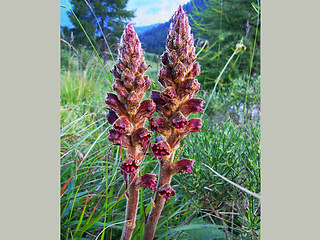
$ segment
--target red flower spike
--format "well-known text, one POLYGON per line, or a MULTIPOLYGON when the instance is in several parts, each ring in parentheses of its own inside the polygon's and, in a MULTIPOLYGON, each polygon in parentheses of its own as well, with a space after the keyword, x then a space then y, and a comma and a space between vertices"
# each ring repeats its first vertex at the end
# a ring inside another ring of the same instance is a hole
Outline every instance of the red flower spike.
POLYGON ((197 98, 192 98, 183 103, 183 104, 180 108, 181 113, 186 117, 188 117, 191 113, 195 113, 203 111, 202 107, 203 107, 204 100, 197 98))
POLYGON ((188 132, 200 132, 201 130, 202 124, 202 120, 199 118, 196 118, 188 120, 187 126, 188 132))
POLYGON ((163 158, 161 157, 166 156, 170 154, 171 153, 171 149, 169 145, 165 140, 161 140, 161 141, 154 143, 151 148, 153 152, 153 155, 159 158, 163 158))
POLYGON ((157 185, 156 183, 157 177, 155 174, 146 174, 142 176, 141 176, 137 182, 137 188, 141 188, 142 187, 147 188, 153 191, 154 191, 157 185))
POLYGON ((172 119, 172 123, 171 123, 174 128, 179 129, 184 129, 187 124, 187 119, 180 113, 182 112, 176 112, 178 113, 174 115, 172 119))
POLYGON ((119 132, 124 134, 128 133, 132 131, 132 125, 128 120, 126 117, 121 117, 115 121, 113 125, 114 129, 119 132))
POLYGON ((109 109, 108 113, 106 117, 107 117, 107 121, 111 124, 112 124, 119 118, 115 111, 111 109, 109 109))
POLYGON ((158 190, 158 192, 162 197, 166 199, 170 199, 170 196, 175 196, 176 194, 174 189, 168 184, 167 184, 163 186, 158 190))
POLYGON ((120 167, 121 169, 121 173, 124 174, 129 174, 137 170, 138 169, 138 165, 137 165, 135 160, 133 159, 128 159, 127 161, 122 163, 120 167))
POLYGON ((171 164, 171 168, 172 174, 176 174, 184 171, 185 173, 192 172, 192 170, 191 168, 194 162, 194 160, 192 159, 184 159, 177 161, 171 164))

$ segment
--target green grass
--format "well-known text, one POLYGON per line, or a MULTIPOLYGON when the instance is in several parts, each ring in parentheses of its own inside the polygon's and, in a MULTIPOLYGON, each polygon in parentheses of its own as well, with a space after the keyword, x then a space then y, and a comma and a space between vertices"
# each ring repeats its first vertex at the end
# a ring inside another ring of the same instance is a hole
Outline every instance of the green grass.
MULTIPOLYGON (((230 108, 241 110, 241 103, 246 101, 248 110, 260 105, 260 78, 250 79, 240 76, 227 86, 221 85, 210 101, 207 109, 203 117, 203 127, 201 132, 192 134, 181 142, 182 151, 179 158, 192 158, 196 160, 192 174, 175 175, 171 184, 178 194, 166 203, 157 228, 158 239, 228 239, 257 239, 260 231, 260 200, 241 190, 213 173, 208 166, 229 180, 257 194, 261 192, 260 179, 260 117, 250 119, 248 111, 243 117, 244 121, 239 121, 239 111, 230 111, 230 108)), ((106 106, 104 99, 106 92, 111 91, 112 77, 106 73, 95 56, 89 52, 81 53, 89 57, 84 62, 80 51, 79 55, 75 54, 68 65, 61 70, 61 191, 61 239, 120 239, 123 224, 126 200, 124 195, 125 187, 118 166, 124 154, 119 147, 113 145, 108 141, 106 132, 110 126, 106 120, 106 106)), ((132 239, 142 239, 144 219, 150 208, 151 191, 144 189, 141 193, 136 226, 132 239)), ((156 55, 146 53, 146 62, 153 67, 148 69, 148 73, 155 84, 159 63, 156 55)), ((150 172, 157 173, 157 160, 148 154, 141 168, 142 173, 150 172)), ((211 94, 210 90, 202 90, 196 95, 207 100, 211 94)), ((112 67, 113 61, 107 67, 108 72, 112 67)), ((152 85, 152 89, 158 89, 158 85, 152 85)))

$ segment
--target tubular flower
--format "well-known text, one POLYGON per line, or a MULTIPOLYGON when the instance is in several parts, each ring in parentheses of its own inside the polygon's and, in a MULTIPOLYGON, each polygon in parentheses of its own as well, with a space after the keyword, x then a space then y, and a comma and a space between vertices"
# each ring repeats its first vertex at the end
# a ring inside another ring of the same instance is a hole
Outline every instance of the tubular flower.
POLYGON ((154 117, 149 119, 149 129, 154 132, 164 134, 162 135, 167 135, 169 134, 168 127, 165 120, 163 118, 159 117, 154 117))
POLYGON ((128 148, 130 145, 130 141, 127 135, 125 135, 119 132, 114 129, 110 129, 108 133, 108 140, 112 142, 116 145, 120 145, 124 148, 128 148))
POLYGON ((192 170, 191 168, 194 162, 194 160, 190 159, 184 159, 177 161, 171 164, 171 168, 172 174, 176 174, 184 171, 185 173, 192 172, 192 170))
POLYGON ((133 134, 133 142, 141 145, 145 150, 148 145, 149 145, 151 137, 151 132, 150 132, 145 128, 138 128, 133 134))
POLYGON ((142 176, 141 176, 137 182, 137 188, 141 188, 142 187, 147 188, 153 191, 154 191, 157 185, 156 186, 156 182, 157 176, 154 174, 146 174, 142 176))
POLYGON ((184 102, 181 106, 180 110, 186 118, 187 117, 192 113, 195 113, 203 111, 202 107, 203 107, 204 100, 197 98, 193 98, 184 102))
POLYGON ((164 140, 160 140, 160 141, 153 144, 151 148, 153 152, 154 156, 158 157, 159 158, 163 158, 161 157, 166 156, 170 154, 171 153, 171 149, 168 143, 164 140))
POLYGON ((165 185, 159 188, 158 192, 162 197, 166 199, 170 199, 170 196, 175 196, 176 194, 174 189, 168 184, 165 185))
POLYGON ((131 173, 137 170, 138 166, 136 163, 137 162, 133 159, 127 159, 127 161, 122 163, 120 167, 121 168, 121 172, 127 174, 131 173))
POLYGON ((200 132, 201 130, 202 124, 202 120, 199 118, 196 118, 188 120, 187 126, 188 132, 200 132))
POLYGON ((121 117, 117 119, 113 124, 114 129, 119 132, 122 133, 127 133, 131 132, 133 127, 132 126, 132 125, 128 120, 126 117, 121 117))
POLYGON ((177 129, 184 129, 187 124, 187 119, 182 115, 180 111, 178 113, 173 116, 172 121, 172 126, 177 129))
POLYGON ((156 107, 153 101, 151 100, 145 100, 141 102, 139 107, 137 111, 137 113, 134 118, 135 120, 139 125, 139 126, 144 124, 144 121, 151 116, 154 112, 156 108, 156 107))

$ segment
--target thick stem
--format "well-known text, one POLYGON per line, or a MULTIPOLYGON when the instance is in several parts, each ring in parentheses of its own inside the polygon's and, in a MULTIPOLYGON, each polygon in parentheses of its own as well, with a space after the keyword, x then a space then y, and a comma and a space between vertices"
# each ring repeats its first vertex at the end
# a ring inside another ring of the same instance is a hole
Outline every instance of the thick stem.
POLYGON ((138 179, 138 171, 135 172, 128 175, 128 190, 126 210, 126 219, 125 217, 126 222, 125 222, 121 238, 121 240, 130 240, 132 235, 132 233, 135 227, 135 224, 137 209, 139 198, 139 190, 136 189, 136 183, 138 179))
MULTIPOLYGON (((145 229, 144 233, 143 240, 151 240, 154 238, 155 230, 165 203, 166 199, 164 198, 157 192, 156 195, 155 201, 148 216, 147 221, 145 225, 145 229)), ((161 165, 160 166, 160 175, 158 183, 158 188, 166 184, 170 184, 171 178, 170 170, 170 166, 174 157, 174 151, 171 156, 161 165)))

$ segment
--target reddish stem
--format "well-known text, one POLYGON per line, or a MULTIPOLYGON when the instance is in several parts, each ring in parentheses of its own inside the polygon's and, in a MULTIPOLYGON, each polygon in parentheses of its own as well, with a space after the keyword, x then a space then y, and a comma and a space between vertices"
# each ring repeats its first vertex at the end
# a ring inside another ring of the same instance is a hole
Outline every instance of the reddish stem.
POLYGON ((132 235, 132 233, 135 227, 136 216, 138 203, 139 199, 139 190, 136 189, 136 183, 138 179, 138 171, 135 172, 128 175, 128 190, 126 210, 126 216, 125 221, 126 219, 122 233, 121 240, 130 240, 132 235))
MULTIPOLYGON (((165 203, 166 199, 157 192, 156 195, 155 200, 147 219, 144 232, 143 240, 152 240, 154 237, 156 227, 158 222, 165 203)), ((158 188, 166 184, 170 184, 171 179, 171 175, 170 166, 173 160, 174 156, 174 152, 168 157, 170 158, 164 159, 163 165, 160 165, 160 175, 158 183, 158 188)))

